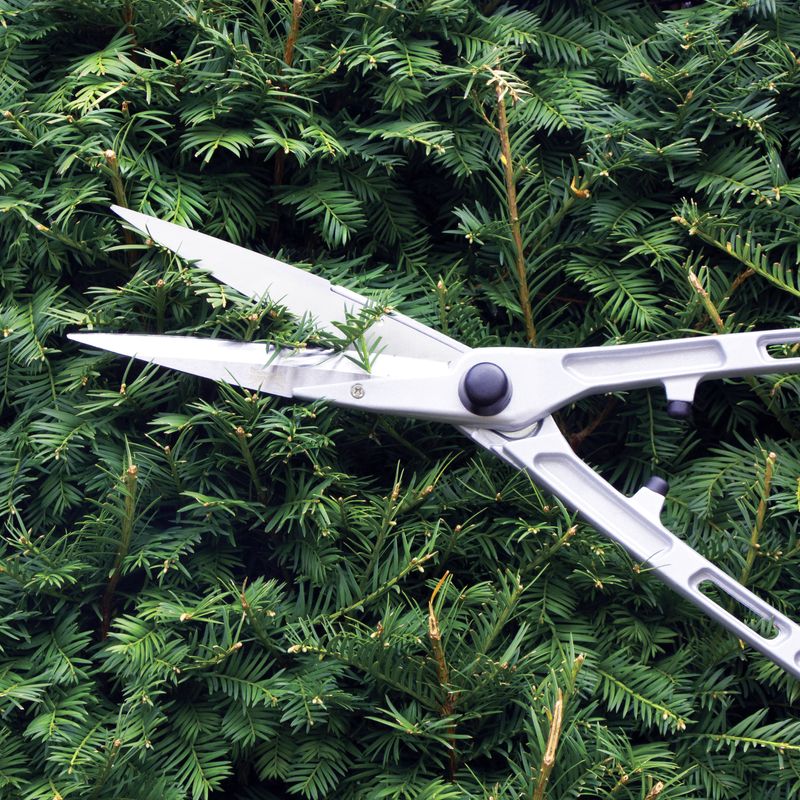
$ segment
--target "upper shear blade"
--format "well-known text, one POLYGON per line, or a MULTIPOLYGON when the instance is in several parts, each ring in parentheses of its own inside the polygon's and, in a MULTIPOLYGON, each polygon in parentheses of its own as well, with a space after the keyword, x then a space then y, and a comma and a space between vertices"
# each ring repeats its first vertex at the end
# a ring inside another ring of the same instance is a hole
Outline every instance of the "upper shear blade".
MULTIPOLYGON (((334 285, 324 278, 238 246, 160 219, 117 206, 111 206, 115 213, 156 242, 211 273, 217 279, 249 297, 258 300, 268 296, 271 301, 285 306, 300 318, 310 312, 320 328, 332 333, 339 333, 333 322, 345 322, 348 311, 357 312, 369 303, 368 299, 348 289, 334 285)), ((385 353, 450 361, 469 348, 458 342, 410 318, 391 311, 369 328, 364 337, 370 345, 385 353)))

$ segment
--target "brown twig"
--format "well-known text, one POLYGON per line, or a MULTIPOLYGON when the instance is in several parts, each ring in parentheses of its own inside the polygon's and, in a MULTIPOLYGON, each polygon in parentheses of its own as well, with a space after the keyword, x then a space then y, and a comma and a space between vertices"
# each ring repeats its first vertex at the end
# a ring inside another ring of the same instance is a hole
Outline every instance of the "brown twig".
POLYGON ((532 313, 518 208, 516 188, 505 104, 505 88, 499 81, 496 85, 498 117, 498 131, 501 149, 501 161, 503 165, 510 226, 515 249, 515 265, 519 284, 518 291, 524 319, 527 338, 531 346, 536 346, 537 335, 532 313))
POLYGON ((287 66, 292 66, 293 60, 294 50, 298 35, 303 6, 303 0, 293 0, 292 9, 292 14, 289 33, 285 44, 284 55, 284 61, 287 66))
POLYGON ((552 712, 550 729, 547 744, 540 768, 538 781, 532 796, 532 800, 543 800, 546 787, 554 765, 563 722, 563 707, 564 703, 562 691, 560 687, 557 692, 557 698, 552 712))
MULTIPOLYGON (((441 631, 434 607, 435 599, 450 573, 446 571, 432 592, 429 602, 428 632, 434 657, 437 667, 437 675, 440 685, 444 691, 445 698, 439 709, 443 718, 449 716, 454 712, 457 696, 447 688, 449 681, 449 670, 441 640, 441 631)), ((450 749, 449 780, 454 782, 457 763, 457 755, 455 734, 457 729, 454 723, 447 728, 450 736, 450 749)))
POLYGON ((724 308, 724 307, 730 299, 734 292, 748 279, 755 274, 756 274, 754 270, 748 267, 738 273, 732 282, 723 300, 720 304, 720 308, 724 308))
POLYGON ((703 287, 695 273, 690 270, 688 275, 688 279, 691 285, 699 296, 704 307, 718 332, 724 331, 724 323, 707 290, 703 287))
POLYGON ((764 476, 761 494, 757 508, 756 517, 751 534, 748 552, 739 579, 739 583, 746 587, 753 566, 760 547, 759 539, 763 528, 773 476, 774 468, 777 458, 777 453, 771 452, 767 455, 764 476))
POLYGON ((102 612, 101 635, 101 640, 106 640, 109 631, 115 591, 121 575, 121 568, 122 562, 128 552, 135 518, 136 492, 138 473, 137 465, 130 464, 123 477, 123 483, 125 490, 124 506, 120 538, 112 572, 101 603, 102 612))
POLYGON ((570 446, 574 449, 579 448, 584 441, 609 417, 616 408, 619 402, 618 397, 610 396, 605 405, 598 415, 591 420, 584 428, 569 437, 570 446))
POLYGON ((123 24, 125 25, 126 31, 132 38, 132 43, 135 47, 138 44, 134 25, 135 10, 133 0, 128 0, 123 4, 122 14, 123 24))
MULTIPOLYGON (((291 67, 293 62, 295 47, 299 32, 299 27, 303 9, 303 0, 293 0, 290 26, 284 49, 283 60, 286 66, 291 67)), ((286 153, 284 149, 279 149, 275 156, 273 174, 273 186, 278 187, 282 185, 284 180, 286 153)), ((279 236, 278 220, 276 219, 271 232, 273 243, 277 244, 279 236)), ((289 88, 284 85, 284 89, 289 88)))

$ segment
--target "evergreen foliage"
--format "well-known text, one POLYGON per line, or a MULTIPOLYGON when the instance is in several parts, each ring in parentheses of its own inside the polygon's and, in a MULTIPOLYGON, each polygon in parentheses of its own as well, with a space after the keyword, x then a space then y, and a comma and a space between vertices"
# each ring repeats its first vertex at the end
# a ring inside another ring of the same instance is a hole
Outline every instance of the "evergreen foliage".
MULTIPOLYGON (((545 493, 444 426, 339 411, 323 404, 293 404, 86 350, 64 338, 75 329, 183 333, 300 345, 318 342, 315 331, 274 303, 255 305, 121 227, 107 207, 117 202, 277 256, 374 296, 470 345, 579 346, 798 325, 800 215, 800 9, 794 0, 722 0, 689 4, 610 0, 545 0, 521 4, 459 0, 1 0, 0 340, 0 798, 22 798, 452 800, 457 798, 774 799, 793 797, 800 786, 798 683, 705 618, 545 493)), ((702 385, 693 424, 670 419, 660 390, 586 399, 559 417, 579 453, 624 491, 634 491, 652 471, 671 478, 664 523, 788 615, 800 619, 800 379, 783 375, 702 385)), ((349 320, 341 335, 357 337, 358 321, 349 320)))

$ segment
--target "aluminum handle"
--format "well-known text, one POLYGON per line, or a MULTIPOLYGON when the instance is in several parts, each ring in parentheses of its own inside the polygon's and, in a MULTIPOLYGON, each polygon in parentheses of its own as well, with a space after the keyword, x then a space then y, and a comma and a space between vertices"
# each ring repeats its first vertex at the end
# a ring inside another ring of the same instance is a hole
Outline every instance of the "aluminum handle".
POLYGON ((712 618, 794 676, 800 679, 800 626, 755 595, 666 529, 659 520, 663 497, 646 487, 630 498, 620 493, 576 456, 552 419, 547 418, 535 436, 519 440, 508 440, 493 448, 506 460, 529 473, 538 483, 546 487, 610 538, 621 545, 639 562, 712 618), (700 590, 703 582, 710 582, 777 629, 776 635, 770 638, 760 634, 700 590))

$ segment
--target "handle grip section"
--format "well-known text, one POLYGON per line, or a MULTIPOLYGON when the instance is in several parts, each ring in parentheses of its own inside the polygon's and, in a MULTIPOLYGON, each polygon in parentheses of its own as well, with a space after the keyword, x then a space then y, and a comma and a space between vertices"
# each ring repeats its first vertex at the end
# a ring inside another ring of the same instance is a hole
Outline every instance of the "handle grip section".
MULTIPOLYGON (((662 497, 644 487, 631 499, 620 493, 576 456, 552 419, 547 417, 536 435, 521 440, 507 440, 500 444, 497 437, 492 448, 506 460, 529 473, 533 478, 578 511, 598 529, 623 547, 637 560, 644 563, 668 585, 738 637, 776 663, 796 678, 800 678, 800 626, 744 587, 665 528, 659 520, 662 497), (708 580, 775 628, 778 634, 770 638, 760 634, 701 591, 700 586, 708 580)), ((476 432, 473 437, 480 442, 482 436, 476 432)))
POLYGON ((692 401, 696 384, 706 379, 736 376, 800 371, 800 357, 775 358, 768 350, 769 346, 800 343, 800 329, 781 329, 769 331, 727 334, 627 345, 585 348, 580 350, 562 351, 561 365, 565 372, 591 392, 642 387, 662 383, 670 400, 692 401))

